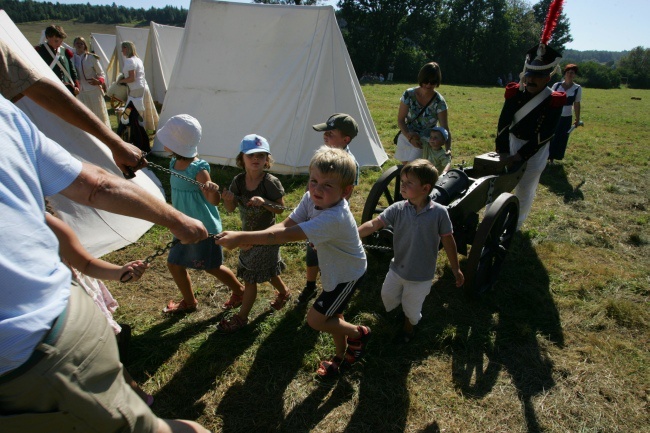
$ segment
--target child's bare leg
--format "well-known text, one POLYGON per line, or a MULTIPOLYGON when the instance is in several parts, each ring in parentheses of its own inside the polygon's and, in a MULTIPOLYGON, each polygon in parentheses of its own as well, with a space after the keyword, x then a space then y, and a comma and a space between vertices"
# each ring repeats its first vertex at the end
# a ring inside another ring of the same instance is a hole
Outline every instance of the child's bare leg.
POLYGON ((138 395, 143 401, 147 402, 148 394, 143 390, 140 387, 135 380, 131 377, 126 368, 123 368, 123 375, 126 382, 138 395))
POLYGON ((288 289, 286 285, 283 281, 280 276, 275 276, 270 279, 271 286, 272 285, 280 294, 280 295, 284 296, 288 293, 288 289))
POLYGON ((403 329, 406 334, 412 334, 414 329, 414 326, 406 316, 405 316, 404 320, 404 324, 403 329))
POLYGON ((196 304, 197 302, 192 289, 192 283, 190 278, 189 273, 185 267, 179 265, 168 263, 168 268, 174 280, 182 295, 186 305, 190 306, 196 304))
POLYGON ((217 278, 231 290, 235 294, 241 296, 244 294, 244 287, 237 279, 234 273, 230 269, 223 265, 218 268, 211 269, 206 271, 217 278))
POLYGON ((307 266, 306 269, 306 281, 309 282, 314 282, 316 281, 318 276, 319 268, 318 266, 307 266))
POLYGON ((258 290, 257 283, 252 283, 246 282, 244 287, 242 303, 240 310, 237 314, 240 318, 247 320, 254 303, 256 299, 258 290))
POLYGON ((354 339, 362 337, 356 326, 345 321, 342 315, 339 315, 328 317, 317 311, 312 307, 307 314, 307 322, 313 329, 331 334, 333 338, 336 350, 336 355, 343 359, 347 345, 346 342, 346 337, 349 336, 354 339))

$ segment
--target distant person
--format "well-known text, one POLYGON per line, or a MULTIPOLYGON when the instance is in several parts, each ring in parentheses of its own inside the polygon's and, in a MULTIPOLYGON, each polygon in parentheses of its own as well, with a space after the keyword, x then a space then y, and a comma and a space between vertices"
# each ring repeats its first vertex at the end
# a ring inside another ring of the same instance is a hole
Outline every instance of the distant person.
POLYGON ((394 158, 398 160, 403 164, 415 159, 421 158, 423 145, 429 140, 430 133, 432 128, 439 125, 448 131, 448 139, 445 145, 447 151, 451 151, 451 137, 448 124, 448 108, 444 97, 435 89, 441 85, 441 71, 439 65, 435 62, 431 62, 424 65, 418 73, 418 87, 407 89, 401 97, 397 118, 398 125, 401 132, 397 140, 397 146, 394 158))
POLYGON ((428 143, 423 147, 423 159, 425 159, 432 163, 436 169, 439 175, 445 174, 451 167, 451 153, 442 148, 448 139, 448 133, 445 128, 438 126, 432 129, 428 143))
POLYGON ((0 178, 2 182, 0 206, 0 225, 3 229, 3 241, 0 247, 0 279, 3 285, 0 295, 0 413, 3 432, 75 431, 190 432, 207 433, 206 429, 195 422, 159 419, 125 381, 113 330, 92 299, 72 280, 70 271, 59 257, 59 241, 45 223, 44 210, 45 196, 61 194, 74 201, 100 209, 150 221, 167 227, 183 242, 196 242, 207 237, 207 232, 200 222, 184 215, 139 187, 90 164, 80 162, 59 145, 42 134, 23 112, 0 96, 0 138, 3 144, 0 178))
POLYGON ((223 232, 215 242, 230 249, 242 245, 272 245, 309 239, 315 246, 319 259, 323 290, 307 313, 307 322, 313 329, 331 334, 335 348, 335 354, 329 359, 321 362, 317 372, 318 376, 324 378, 336 376, 348 366, 358 361, 365 354, 371 335, 370 327, 351 324, 344 319, 343 312, 365 274, 367 265, 365 252, 360 240, 355 220, 345 198, 351 193, 356 171, 354 161, 348 153, 340 149, 321 147, 311 160, 309 170, 309 188, 296 208, 284 221, 265 230, 249 232, 223 232))
POLYGON ((135 44, 129 40, 121 43, 122 54, 124 58, 124 63, 122 72, 124 77, 116 82, 119 84, 127 84, 129 89, 127 102, 123 112, 119 117, 118 133, 122 136, 125 141, 132 143, 143 151, 149 153, 151 149, 148 136, 144 127, 145 115, 145 90, 147 86, 144 67, 142 60, 137 55, 135 44))
POLYGON ((497 80, 497 84, 499 87, 503 87, 503 81, 501 77, 502 76, 498 76, 497 80))
POLYGON ((80 90, 80 85, 77 73, 73 61, 74 55, 72 51, 62 46, 63 42, 67 35, 61 26, 55 25, 50 25, 45 30, 46 42, 34 47, 41 57, 48 65, 59 79, 63 82, 73 95, 78 95, 80 90))
POLYGON ((74 64, 80 79, 80 91, 77 98, 85 105, 103 122, 111 129, 111 125, 104 97, 106 88, 105 79, 105 74, 99 60, 99 56, 88 51, 88 45, 83 37, 79 36, 74 39, 74 64))
MULTIPOLYGON (((239 146, 240 151, 236 158, 236 164, 245 171, 234 178, 228 190, 223 191, 222 196, 226 210, 231 212, 239 208, 243 231, 254 231, 266 229, 276 224, 276 215, 283 212, 284 200, 284 189, 279 179, 265 171, 271 168, 273 162, 268 141, 264 137, 254 134, 249 134, 244 137, 239 146)), ((248 317, 257 297, 258 283, 270 282, 277 291, 271 307, 276 310, 281 310, 292 295, 280 276, 286 266, 281 257, 279 245, 256 245, 249 248, 240 249, 237 276, 245 282, 243 299, 234 298, 241 303, 240 311, 228 319, 222 319, 217 328, 222 332, 229 333, 237 331, 248 323, 248 317)))
POLYGON ((26 62, 22 56, 0 39, 0 94, 15 103, 25 95, 42 107, 74 126, 94 136, 105 144, 111 151, 116 164, 126 177, 133 177, 136 170, 146 165, 146 160, 139 149, 124 141, 94 115, 90 110, 54 81, 47 78, 26 62))
POLYGON ((420 322, 423 303, 430 292, 435 273, 439 246, 441 242, 447 254, 457 287, 464 285, 464 276, 459 267, 457 249, 453 234, 452 224, 446 208, 433 201, 429 195, 438 178, 438 174, 435 168, 429 161, 419 159, 407 163, 400 171, 400 191, 404 200, 394 203, 383 211, 379 216, 361 225, 358 229, 360 237, 365 237, 387 226, 392 226, 394 231, 393 244, 394 256, 391 261, 389 271, 385 278, 381 291, 382 300, 387 311, 392 311, 401 304, 405 316, 402 330, 398 337, 398 342, 409 343, 415 335, 416 325, 420 322))
POLYGON ((551 141, 549 151, 549 162, 552 163, 556 160, 562 160, 564 157, 569 137, 568 132, 572 125, 578 126, 581 120, 581 105, 582 89, 580 85, 574 82, 575 77, 578 73, 578 66, 574 64, 568 64, 564 69, 564 81, 555 83, 552 87, 552 90, 565 92, 567 97, 566 103, 562 110, 562 114, 558 123, 553 140, 551 141), (575 121, 572 121, 572 114, 575 113, 575 121))
POLYGON ((393 80, 394 74, 394 68, 395 70, 394 64, 391 64, 388 69, 387 81, 390 82, 394 81, 393 80))
MULTIPOLYGON (((350 143, 358 135, 358 127, 357 123, 353 117, 344 113, 335 113, 328 118, 326 122, 317 125, 313 125, 313 129, 319 132, 323 132, 323 141, 326 146, 343 150, 351 156, 355 164, 356 169, 356 173, 353 185, 349 192, 350 195, 345 197, 347 201, 351 197, 354 187, 358 185, 360 173, 359 165, 350 149, 350 143)), ((311 244, 308 244, 306 250, 306 284, 296 301, 299 304, 304 304, 317 295, 316 285, 319 269, 318 255, 311 244)))
MULTIPOLYGON (((172 157, 169 166, 170 171, 202 183, 202 187, 176 176, 170 176, 172 205, 184 214, 202 221, 210 234, 219 234, 223 228, 217 207, 221 199, 218 185, 211 181, 209 162, 198 158, 198 146, 201 140, 202 128, 198 120, 188 114, 180 114, 171 117, 156 134, 156 138, 167 152, 171 153, 172 157)), ((243 295, 243 288, 231 270, 223 265, 223 257, 222 248, 214 243, 211 237, 195 244, 176 244, 170 249, 167 261, 168 268, 182 296, 180 301, 170 300, 163 310, 166 314, 189 313, 194 312, 198 305, 192 286, 192 282, 188 269, 202 270, 214 276, 237 295, 243 295)))
POLYGON ((382 83, 385 81, 385 78, 383 74, 381 72, 379 75, 379 82, 382 83))
POLYGON ((500 153, 509 153, 508 164, 510 166, 527 160, 527 167, 514 192, 519 200, 520 210, 517 226, 518 231, 530 212, 541 174, 545 167, 548 157, 549 142, 553 138, 566 98, 564 93, 553 92, 547 85, 561 57, 559 53, 550 47, 540 43, 527 52, 522 80, 523 90, 517 83, 511 83, 506 87, 504 104, 499 118, 495 143, 496 151, 500 153))

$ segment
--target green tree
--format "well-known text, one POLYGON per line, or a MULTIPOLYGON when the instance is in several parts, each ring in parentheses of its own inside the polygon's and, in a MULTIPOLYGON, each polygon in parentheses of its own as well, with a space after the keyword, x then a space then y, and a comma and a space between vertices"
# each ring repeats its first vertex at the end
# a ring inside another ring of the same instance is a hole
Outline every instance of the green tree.
POLYGON ((641 46, 638 46, 630 51, 628 55, 619 59, 618 67, 620 75, 627 78, 627 84, 629 88, 646 89, 650 88, 650 49, 645 49, 641 46))
POLYGON ((580 84, 589 88, 599 88, 604 89, 619 88, 621 79, 618 72, 610 67, 594 61, 589 61, 578 64, 580 73, 576 80, 580 84))

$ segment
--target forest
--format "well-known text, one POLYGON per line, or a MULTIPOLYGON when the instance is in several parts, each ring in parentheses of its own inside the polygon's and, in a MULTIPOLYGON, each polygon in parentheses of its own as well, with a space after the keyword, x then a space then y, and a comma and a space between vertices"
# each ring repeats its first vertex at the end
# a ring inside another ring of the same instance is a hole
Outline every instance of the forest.
MULTIPOLYGON (((339 0, 336 16, 358 76, 380 77, 392 70, 396 81, 413 81, 421 65, 432 60, 440 63, 445 83, 472 85, 496 85, 499 77, 505 82, 511 76, 516 80, 523 63, 524 53, 538 42, 551 0, 541 0, 533 4, 524 0, 339 0)), ((650 88, 650 49, 639 47, 623 52, 565 50, 565 46, 572 41, 570 17, 562 14, 549 45, 564 54, 563 64, 574 63, 580 65, 580 73, 576 81, 585 86, 595 88, 617 88, 624 84, 631 88, 650 88)), ((189 10, 170 6, 145 9, 128 8, 114 3, 110 6, 95 6, 88 3, 71 5, 29 0, 0 0, 0 8, 5 9, 15 23, 49 20, 74 20, 87 23, 147 25, 152 21, 161 24, 183 26, 189 10)), ((255 0, 256 3, 319 5, 319 0, 255 0)))

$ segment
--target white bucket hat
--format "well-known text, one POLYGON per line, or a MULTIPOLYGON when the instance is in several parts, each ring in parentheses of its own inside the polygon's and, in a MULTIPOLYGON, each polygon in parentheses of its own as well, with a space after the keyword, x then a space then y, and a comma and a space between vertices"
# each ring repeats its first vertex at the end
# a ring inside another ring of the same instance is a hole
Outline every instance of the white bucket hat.
POLYGON ((189 158, 194 157, 198 154, 198 144, 200 143, 202 135, 202 129, 200 124, 197 119, 190 115, 186 114, 180 114, 172 117, 160 128, 156 134, 155 139, 165 147, 178 155, 189 158))

